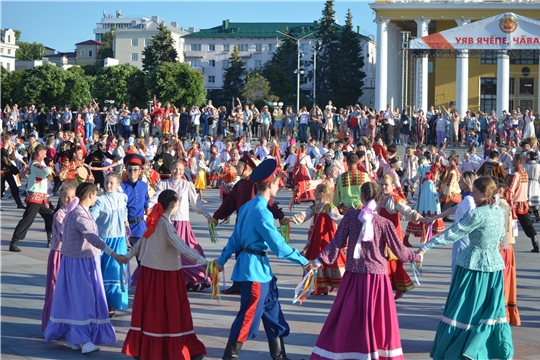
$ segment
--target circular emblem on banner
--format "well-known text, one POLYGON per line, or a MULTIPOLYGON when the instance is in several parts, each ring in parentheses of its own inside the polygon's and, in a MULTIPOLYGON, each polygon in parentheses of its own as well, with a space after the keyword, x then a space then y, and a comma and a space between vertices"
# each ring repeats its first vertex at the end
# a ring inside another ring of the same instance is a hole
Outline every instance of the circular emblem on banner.
POLYGON ((502 32, 509 34, 513 33, 518 27, 518 20, 512 15, 507 15, 499 21, 499 26, 502 32))

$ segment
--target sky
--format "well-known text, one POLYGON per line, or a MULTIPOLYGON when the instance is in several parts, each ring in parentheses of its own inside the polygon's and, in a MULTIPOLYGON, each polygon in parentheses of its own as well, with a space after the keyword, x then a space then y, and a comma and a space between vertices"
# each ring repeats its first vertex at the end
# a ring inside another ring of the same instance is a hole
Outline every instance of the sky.
MULTIPOLYGON (((39 43, 62 52, 74 51, 76 43, 95 38, 93 30, 103 16, 103 10, 114 15, 118 8, 124 16, 164 17, 166 24, 177 21, 179 27, 203 29, 221 25, 223 20, 228 19, 232 22, 310 22, 320 19, 325 0, 311 1, 304 0, 296 1, 275 0, 271 1, 254 0, 248 1, 208 1, 204 0, 192 1, 183 0, 169 1, 112 1, 108 2, 72 1, 34 1, 16 0, 12 1, 0 0, 1 28, 13 28, 21 31, 21 41, 39 43)), ((376 26, 374 22, 374 12, 370 9, 367 1, 354 1, 336 0, 334 7, 339 24, 344 24, 347 11, 350 7, 353 17, 354 29, 361 26, 361 33, 368 36, 376 34, 376 26)))

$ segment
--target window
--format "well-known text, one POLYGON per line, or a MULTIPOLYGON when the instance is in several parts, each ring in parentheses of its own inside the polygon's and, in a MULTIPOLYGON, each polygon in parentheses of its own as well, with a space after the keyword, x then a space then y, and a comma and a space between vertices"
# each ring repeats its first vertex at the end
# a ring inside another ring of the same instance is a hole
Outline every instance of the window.
POLYGON ((201 44, 191 44, 191 51, 201 51, 201 44))
POLYGON ((258 69, 262 67, 262 61, 260 60, 255 60, 255 69, 258 69))
POLYGON ((510 95, 514 95, 515 93, 515 78, 510 78, 509 85, 509 93, 510 95))
POLYGON ((255 51, 258 52, 262 52, 262 44, 256 44, 255 47, 255 51))
POLYGON ((269 44, 268 46, 269 52, 274 52, 275 50, 275 44, 269 44))
POLYGON ((483 64, 497 64, 497 51, 489 50, 482 50, 481 53, 480 63, 483 64))
POLYGON ((138 39, 132 39, 131 44, 131 46, 138 46, 138 39))
POLYGON ((209 44, 209 51, 215 51, 215 44, 209 44))
POLYGON ((8 35, 8 39, 7 42, 10 43, 11 43, 11 37, 12 36, 8 35))
POLYGON ((535 65, 539 64, 539 58, 540 52, 536 50, 515 50, 509 52, 510 60, 510 64, 527 65, 535 65))
POLYGON ((151 43, 151 39, 147 38, 145 40, 145 46, 149 46, 151 43))
POLYGON ((193 67, 200 67, 201 65, 201 60, 197 60, 199 59, 195 60, 191 60, 190 62, 190 66, 193 67))
POLYGON ((0 48, 0 53, 3 54, 4 52, 4 48, 0 48))
POLYGON ((216 60, 209 60, 208 62, 208 66, 211 67, 215 67, 216 62, 214 61, 216 60))
POLYGON ((89 58, 93 57, 93 52, 94 51, 90 50, 88 52, 88 57, 91 57, 89 58))
POLYGON ((521 95, 534 95, 534 78, 520 78, 520 82, 519 93, 521 95))
POLYGON ((230 66, 230 61, 228 60, 223 60, 223 66, 222 64, 223 69, 228 69, 230 66))
POLYGON ((11 71, 11 65, 8 61, 8 63, 6 63, 7 67, 7 70, 10 71, 11 71))
POLYGON ((81 50, 79 51, 79 55, 82 59, 82 57, 86 57, 86 52, 85 50, 81 50))
POLYGON ((208 76, 208 83, 213 84, 215 83, 215 76, 208 76))
POLYGON ((301 44, 300 49, 301 47, 301 52, 304 53, 306 53, 308 48, 308 45, 306 44, 301 44))
POLYGON ((480 111, 487 113, 489 113, 493 110, 501 110, 496 108, 497 78, 481 78, 480 91, 480 111))
POLYGON ((132 53, 131 56, 131 61, 138 61, 138 53, 132 53))
POLYGON ((239 44, 238 46, 238 50, 241 51, 248 51, 248 44, 239 44))
POLYGON ((223 47, 223 51, 226 52, 230 52, 230 44, 224 44, 223 47))
POLYGON ((7 54, 10 55, 11 53, 11 49, 7 49, 7 54))

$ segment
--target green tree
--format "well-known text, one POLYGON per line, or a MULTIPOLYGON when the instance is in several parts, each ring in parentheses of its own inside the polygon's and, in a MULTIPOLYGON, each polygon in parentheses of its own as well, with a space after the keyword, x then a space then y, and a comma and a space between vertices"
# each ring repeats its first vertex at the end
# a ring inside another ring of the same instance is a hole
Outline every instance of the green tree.
POLYGON ((295 99, 296 94, 295 89, 296 87, 290 76, 283 70, 283 68, 277 65, 267 64, 263 69, 262 74, 269 84, 271 89, 272 94, 283 100, 284 102, 290 99, 295 99))
POLYGON ((269 82, 273 93, 280 98, 284 99, 295 94, 296 77, 295 70, 297 69, 298 61, 298 51, 297 44, 292 38, 296 37, 295 33, 287 28, 286 27, 285 34, 289 36, 283 36, 283 43, 278 47, 271 60, 267 62, 263 69, 263 75, 269 82))
POLYGON ((117 103, 121 103, 124 102, 132 106, 140 105, 142 104, 134 102, 145 96, 139 93, 143 93, 147 90, 142 86, 138 87, 133 86, 135 79, 141 76, 144 76, 142 71, 133 65, 124 64, 102 68, 96 77, 93 88, 93 94, 99 104, 104 104, 104 100, 113 100, 117 103))
POLYGON ((65 89, 61 99, 61 103, 69 104, 71 108, 76 108, 80 106, 84 106, 90 102, 92 97, 90 90, 90 85, 82 69, 78 67, 72 67, 65 72, 65 89))
POLYGON ((102 60, 106 58, 114 58, 113 46, 114 40, 116 35, 115 34, 116 28, 113 27, 110 31, 102 35, 102 45, 98 52, 98 59, 102 60))
POLYGON ((245 83, 242 89, 242 97, 247 101, 245 102, 253 103, 258 100, 269 100, 270 92, 270 85, 268 81, 260 74, 256 72, 247 72, 245 83))
POLYGON ((17 41, 19 48, 16 53, 16 60, 40 60, 45 53, 45 48, 44 44, 33 42, 34 43, 22 42, 17 41))
POLYGON ((0 67, 1 69, 1 76, 0 80, 1 84, 1 108, 3 109, 6 104, 17 103, 19 102, 15 96, 16 91, 18 86, 19 86, 22 75, 22 71, 16 71, 8 72, 4 67, 0 67))
POLYGON ((240 97, 241 93, 244 83, 243 75, 245 71, 244 61, 240 58, 239 53, 238 47, 239 46, 235 45, 229 61, 229 67, 225 70, 224 74, 224 78, 222 90, 222 99, 229 99, 233 98, 240 97))
POLYGON ((163 22, 161 22, 158 27, 159 32, 153 37, 149 45, 146 46, 142 53, 143 57, 142 61, 143 65, 143 70, 148 71, 152 70, 158 66, 168 62, 177 63, 178 54, 174 46, 174 42, 171 33, 167 28, 163 22))
POLYGON ((349 105, 357 103, 363 92, 364 79, 367 75, 361 70, 364 66, 364 58, 362 54, 362 47, 357 33, 353 30, 352 15, 349 8, 346 18, 345 26, 342 29, 339 40, 340 68, 338 79, 340 85, 337 90, 337 96, 334 102, 339 106, 343 107, 349 105))
POLYGON ((156 67, 155 69, 147 74, 147 88, 163 103, 170 103, 176 106, 181 106, 204 105, 207 93, 204 87, 204 75, 193 69, 187 63, 166 63, 156 67))
POLYGON ((325 4, 319 24, 317 35, 318 41, 317 47, 316 72, 316 86, 317 94, 316 103, 323 104, 335 98, 337 91, 341 85, 336 75, 340 72, 340 65, 339 38, 337 32, 337 25, 335 19, 334 0, 327 0, 325 4))
POLYGON ((22 71, 19 84, 15 92, 14 97, 20 104, 34 104, 38 107, 49 107, 52 105, 57 105, 62 102, 64 93, 66 88, 67 71, 52 65, 49 64, 22 71))

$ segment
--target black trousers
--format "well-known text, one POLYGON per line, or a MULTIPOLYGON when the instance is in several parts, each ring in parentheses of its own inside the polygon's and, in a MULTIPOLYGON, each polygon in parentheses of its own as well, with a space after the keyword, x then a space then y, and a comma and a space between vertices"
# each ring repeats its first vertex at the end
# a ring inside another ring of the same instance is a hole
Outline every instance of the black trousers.
POLYGON ((530 215, 528 213, 524 214, 517 214, 517 217, 519 222, 527 237, 531 238, 531 242, 533 247, 537 247, 539 246, 538 242, 535 237, 536 237, 537 233, 530 219, 530 215))
POLYGON ((390 145, 394 143, 394 126, 393 126, 389 124, 385 124, 387 125, 383 125, 383 140, 386 145, 390 145))
POLYGON ((47 232, 52 232, 52 227, 53 213, 52 209, 45 207, 44 204, 31 203, 27 203, 25 211, 22 218, 17 225, 13 234, 13 238, 21 240, 25 239, 28 230, 34 221, 38 213, 39 213, 45 222, 45 228, 47 232))
POLYGON ((6 173, 1 175, 2 196, 3 195, 4 195, 5 184, 6 180, 9 186, 12 194, 13 198, 17 204, 18 205, 23 205, 19 194, 19 189, 17 185, 14 177, 12 173, 6 173))

